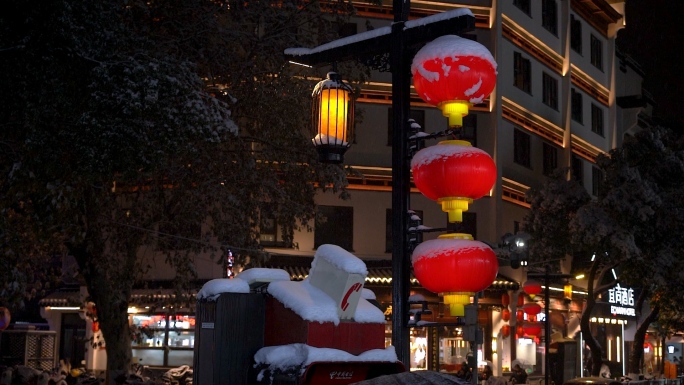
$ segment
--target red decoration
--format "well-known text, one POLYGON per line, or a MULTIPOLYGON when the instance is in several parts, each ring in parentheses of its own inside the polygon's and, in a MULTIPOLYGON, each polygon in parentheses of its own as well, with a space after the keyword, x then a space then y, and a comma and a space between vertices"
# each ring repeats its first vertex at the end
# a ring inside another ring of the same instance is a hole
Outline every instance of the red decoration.
POLYGON ((517 322, 522 322, 524 319, 524 311, 522 309, 518 309, 516 312, 516 318, 517 322))
POLYGON ((501 329, 501 335, 504 337, 502 338, 506 338, 510 336, 511 329, 510 325, 503 325, 501 329))
POLYGON ((9 309, 5 307, 0 307, 0 331, 1 331, 5 329, 9 326, 11 319, 11 315, 9 309))
POLYGON ((526 314, 531 315, 536 315, 540 313, 541 311, 541 307, 539 304, 535 303, 528 303, 523 306, 523 310, 526 314))
POLYGON ((448 295, 456 295, 463 300, 454 303, 461 306, 451 305, 452 315, 458 315, 453 312, 462 310, 462 305, 469 302, 469 298, 476 292, 484 290, 495 280, 498 270, 498 262, 494 251, 484 243, 473 240, 469 234, 445 234, 436 239, 426 241, 419 244, 412 253, 412 260, 415 276, 424 288, 436 293, 445 293, 445 303, 448 295))
POLYGON ((518 325, 516 329, 516 333, 518 337, 518 338, 523 336, 524 334, 524 330, 522 325, 518 325))
POLYGON ((522 307, 524 305, 525 301, 525 295, 523 293, 519 293, 518 295, 517 302, 517 307, 522 307))
POLYGON ((453 35, 446 35, 438 38, 424 46, 414 57, 411 69, 413 76, 413 81, 416 91, 425 102, 439 107, 445 116, 449 117, 449 126, 454 127, 462 126, 462 117, 468 114, 468 107, 472 104, 481 103, 493 90, 496 84, 497 65, 490 52, 480 43, 453 35))
POLYGON ((542 287, 540 282, 533 280, 527 280, 523 285, 523 291, 530 296, 534 296, 540 294, 542 290, 542 287))
POLYGON ((96 322, 92 322, 92 328, 91 326, 92 332, 98 332, 100 330, 99 323, 100 322, 94 321, 96 322))
POLYGON ((530 315, 532 314, 528 315, 528 320, 531 322, 536 322, 537 320, 537 315, 530 315))
POLYGON ((523 329, 525 333, 526 334, 532 336, 537 336, 541 334, 542 328, 540 324, 536 322, 528 322, 523 325, 523 329))
POLYGON ((503 321, 507 322, 509 321, 511 317, 511 313, 509 309, 507 308, 505 308, 502 312, 502 317, 503 321))
POLYGON ((441 204, 443 210, 449 214, 449 222, 462 222, 462 211, 467 211, 469 203, 489 193, 497 178, 496 166, 490 155, 482 150, 471 146, 469 142, 458 140, 448 140, 421 150, 412 158, 411 165, 415 186, 428 198, 434 200, 441 204))
POLYGON ((510 297, 508 293, 504 293, 503 295, 502 293, 502 305, 504 306, 508 306, 510 303, 510 297))

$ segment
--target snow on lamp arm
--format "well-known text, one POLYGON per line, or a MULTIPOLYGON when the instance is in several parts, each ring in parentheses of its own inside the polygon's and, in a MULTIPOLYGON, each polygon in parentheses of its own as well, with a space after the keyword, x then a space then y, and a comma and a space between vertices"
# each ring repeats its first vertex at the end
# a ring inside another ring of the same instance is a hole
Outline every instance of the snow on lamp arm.
POLYGON ((485 151, 471 146, 469 142, 458 140, 441 141, 438 145, 425 148, 416 153, 411 162, 411 168, 416 187, 427 197, 440 203, 443 211, 448 213, 449 222, 462 222, 462 212, 468 210, 468 206, 474 199, 478 199, 489 193, 497 178, 496 166, 492 158, 485 151))
POLYGON ((425 45, 414 57, 411 68, 414 86, 417 92, 425 102, 436 106, 442 110, 444 116, 448 117, 450 127, 462 127, 462 117, 468 114, 468 109, 471 104, 480 103, 491 94, 496 84, 497 64, 489 51, 480 43, 453 35, 444 35, 425 45))
POLYGON ((488 245, 475 240, 468 234, 455 233, 442 235, 437 239, 429 240, 419 244, 413 252, 411 257, 415 276, 424 288, 433 292, 443 294, 445 304, 449 304, 451 314, 455 316, 464 316, 464 305, 470 303, 470 297, 488 287, 495 280, 498 270, 498 263, 495 253, 488 245))

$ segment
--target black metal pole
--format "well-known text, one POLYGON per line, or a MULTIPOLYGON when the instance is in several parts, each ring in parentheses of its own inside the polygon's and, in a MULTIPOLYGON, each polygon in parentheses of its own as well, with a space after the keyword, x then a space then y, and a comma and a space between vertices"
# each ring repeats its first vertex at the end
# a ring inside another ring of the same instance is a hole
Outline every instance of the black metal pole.
POLYGON ((408 18, 410 0, 394 0, 393 4, 394 22, 392 29, 392 39, 390 55, 390 62, 392 77, 392 106, 393 110, 392 137, 392 239, 393 243, 392 260, 392 343, 395 348, 398 358, 408 370, 410 366, 410 347, 408 321, 408 302, 410 278, 410 262, 408 252, 408 219, 410 184, 410 176, 406 126, 410 109, 410 76, 403 33, 404 23, 408 18))
POLYGON ((551 331, 550 308, 550 292, 549 283, 550 279, 549 274, 549 267, 547 264, 545 267, 545 289, 544 293, 545 303, 545 350, 544 359, 545 369, 544 371, 545 385, 549 385, 550 383, 549 379, 550 373, 550 358, 549 354, 551 342, 551 331))

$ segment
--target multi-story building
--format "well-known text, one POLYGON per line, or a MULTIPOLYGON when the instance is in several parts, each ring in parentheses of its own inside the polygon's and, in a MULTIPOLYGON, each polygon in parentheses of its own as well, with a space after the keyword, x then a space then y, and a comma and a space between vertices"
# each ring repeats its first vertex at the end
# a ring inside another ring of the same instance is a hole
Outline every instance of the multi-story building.
MULTIPOLYGON (((487 0, 433 1, 413 0, 411 7, 411 19, 465 7, 475 15, 476 28, 467 35, 488 47, 498 64, 498 77, 495 91, 483 103, 473 106, 464 121, 463 138, 490 154, 497 165, 498 179, 490 194, 474 202, 464 216, 464 230, 479 240, 498 245, 503 234, 518 232, 529 207, 524 194, 532 187, 540 186, 555 169, 566 168, 592 195, 597 195, 601 182, 600 170, 594 166, 596 156, 619 146, 624 136, 648 124, 642 112, 646 111, 649 101, 641 87, 642 74, 638 66, 616 50, 616 34, 625 26, 624 1, 608 0, 487 0)), ((391 171, 391 84, 389 72, 375 72, 370 82, 364 86, 356 104, 364 119, 357 127, 353 145, 345 156, 345 163, 358 173, 349 176, 350 200, 340 200, 335 194, 321 192, 317 198, 319 216, 311 232, 303 231, 295 234, 296 248, 282 247, 277 222, 262 230, 263 244, 272 257, 269 263, 289 270, 295 279, 302 279, 318 245, 336 243, 367 262, 370 274, 366 286, 376 291, 378 301, 387 314, 391 313, 391 258, 392 254, 391 171)), ((501 295, 506 291, 513 297, 526 278, 524 270, 502 265, 496 282, 481 300, 480 320, 485 336, 480 358, 491 361, 495 374, 502 374, 516 360, 536 372, 541 372, 541 361, 533 339, 524 345, 501 335, 501 295)), ((457 327, 412 330, 412 365, 435 370, 453 370, 469 353, 457 327), (424 345, 428 348, 426 358, 413 356, 424 345)), ((345 27, 357 32, 388 25, 392 22, 390 1, 379 5, 357 2, 354 23, 345 27)), ((446 215, 437 204, 413 189, 410 194, 411 207, 428 227, 441 228, 447 225, 446 215)), ((440 111, 412 95, 411 115, 428 133, 447 129, 447 121, 440 111)), ((433 321, 451 320, 437 295, 423 291, 414 279, 411 291, 425 295, 433 310, 433 321)), ((224 274, 212 260, 198 260, 197 270, 201 279, 219 278, 224 274)), ((573 337, 578 323, 568 321, 581 306, 569 306, 562 308, 569 325, 560 328, 564 336, 573 337)), ((153 353, 138 351, 148 364, 177 365, 159 348, 161 361, 153 353)), ((161 268, 151 271, 150 279, 170 279, 161 268)), ((165 339, 168 343, 169 319, 164 317, 165 339)), ((424 239, 434 238, 436 234, 426 233, 424 239)), ((577 291, 581 291, 581 282, 575 282, 577 291)), ((179 335, 190 335, 192 331, 184 330, 179 335)))

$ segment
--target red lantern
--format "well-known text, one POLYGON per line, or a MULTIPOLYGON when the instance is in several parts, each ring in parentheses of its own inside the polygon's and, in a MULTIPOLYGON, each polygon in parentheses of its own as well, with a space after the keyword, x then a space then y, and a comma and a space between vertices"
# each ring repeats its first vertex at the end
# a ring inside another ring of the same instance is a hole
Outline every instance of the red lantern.
POLYGON ((516 318, 517 322, 522 322, 524 319, 524 311, 522 309, 518 309, 516 312, 516 318))
POLYGON ((501 334, 503 338, 506 338, 510 336, 510 332, 511 330, 510 325, 503 325, 501 329, 501 334))
POLYGON ((9 326, 11 319, 11 315, 9 309, 5 307, 0 307, 0 331, 1 331, 5 329, 9 326))
POLYGON ((462 211, 467 211, 469 203, 489 193, 497 178, 496 166, 490 155, 482 150, 471 146, 469 142, 458 140, 448 140, 421 150, 412 158, 411 165, 415 186, 428 198, 434 200, 441 204, 443 211, 448 213, 449 222, 462 222, 462 211))
POLYGON ((94 333, 98 332, 100 330, 99 323, 100 322, 94 321, 96 322, 92 322, 92 326, 91 328, 94 333))
POLYGON ((540 313, 541 311, 541 307, 539 304, 535 303, 528 303, 523 306, 523 310, 526 314, 531 315, 536 315, 540 313))
POLYGON ((507 322, 510 320, 511 314, 510 310, 507 308, 505 308, 502 312, 502 317, 503 321, 507 322))
POLYGON ((503 295, 502 293, 502 305, 507 307, 510 303, 510 297, 508 293, 504 293, 503 295))
POLYGON ((525 296, 523 293, 519 293, 517 299, 517 307, 521 307, 524 305, 525 301, 525 296))
POLYGON ((540 285, 542 284, 537 281, 533 280, 527 280, 523 285, 523 291, 530 296, 534 296, 540 294, 542 290, 542 286, 540 285))
POLYGON ((536 322, 528 322, 523 325, 523 329, 525 333, 526 334, 532 336, 537 336, 541 334, 541 332, 542 328, 540 324, 536 322))
POLYGON ((472 295, 487 288, 495 280, 498 270, 498 263, 496 255, 490 247, 480 241, 474 241, 469 234, 445 234, 436 239, 426 241, 419 244, 412 253, 412 262, 415 276, 424 288, 436 293, 443 293, 445 300, 450 306, 451 314, 455 316, 464 316, 464 311, 463 305, 468 304, 472 295))
POLYGON ((516 333, 518 337, 522 337, 524 334, 524 330, 522 325, 518 325, 516 328, 516 333))
POLYGON ((462 117, 468 114, 468 107, 472 104, 481 103, 493 90, 496 84, 497 64, 489 51, 480 43, 453 35, 446 35, 438 38, 424 46, 415 56, 411 68, 414 86, 417 92, 424 101, 440 108, 445 116, 449 118, 449 127, 462 127, 462 117))
POLYGON ((530 314, 529 316, 528 314, 528 320, 531 322, 536 322, 537 320, 537 315, 534 315, 530 314))

